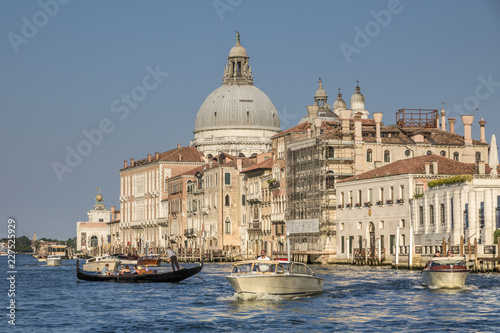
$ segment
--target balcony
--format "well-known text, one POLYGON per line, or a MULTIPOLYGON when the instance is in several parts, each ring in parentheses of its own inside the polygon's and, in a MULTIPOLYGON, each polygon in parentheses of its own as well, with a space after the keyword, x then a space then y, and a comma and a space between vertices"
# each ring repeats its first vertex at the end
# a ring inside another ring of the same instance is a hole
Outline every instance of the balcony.
POLYGON ((188 238, 196 237, 195 229, 193 228, 189 228, 184 230, 184 236, 186 236, 188 238))
POLYGON ((250 231, 254 231, 259 230, 260 232, 261 228, 261 222, 251 222, 250 224, 249 222, 248 229, 250 231))
POLYGON ((280 222, 284 222, 284 213, 272 213, 271 216, 271 222, 274 223, 280 222))
POLYGON ((166 217, 159 217, 161 218, 157 218, 157 224, 161 226, 166 226, 168 225, 168 221, 166 217))
POLYGON ((259 197, 261 197, 260 193, 256 193, 252 194, 249 194, 247 198, 248 201, 251 202, 261 202, 261 198, 259 197))
POLYGON ((280 187, 280 182, 276 180, 270 180, 272 181, 268 181, 270 191, 271 190, 279 189, 280 187))
POLYGON ((208 215, 209 214, 209 210, 211 210, 207 207, 202 207, 202 208, 201 210, 204 215, 208 215))

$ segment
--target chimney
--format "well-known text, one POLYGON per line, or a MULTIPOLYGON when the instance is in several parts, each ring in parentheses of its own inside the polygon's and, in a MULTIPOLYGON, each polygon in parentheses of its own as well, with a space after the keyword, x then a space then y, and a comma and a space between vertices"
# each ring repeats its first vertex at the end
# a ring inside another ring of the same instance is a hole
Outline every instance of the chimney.
POLYGON ((314 119, 316 119, 318 114, 319 108, 319 106, 315 105, 309 105, 307 106, 306 107, 308 112, 309 118, 309 123, 313 125, 314 125, 314 119))
POLYGON ((383 113, 379 112, 375 112, 377 113, 373 113, 373 115, 376 125, 376 141, 377 143, 381 143, 381 136, 380 131, 381 127, 381 123, 383 115, 383 113))
POLYGON ((210 169, 211 168, 213 167, 213 161, 211 158, 208 163, 210 169))
POLYGON ((362 114, 361 112, 357 112, 355 115, 354 119, 355 131, 355 141, 362 141, 362 125, 361 118, 362 114))
POLYGON ((345 139, 350 139, 350 124, 349 120, 351 116, 351 110, 347 110, 345 109, 343 110, 339 110, 339 112, 341 120, 341 128, 342 138, 345 139))
POLYGON ((316 129, 316 134, 319 135, 321 134, 321 127, 323 120, 320 118, 315 118, 314 121, 314 125, 316 129))
POLYGON ((445 115, 446 113, 443 107, 441 110, 441 130, 446 131, 446 120, 445 115))
POLYGON ((124 168, 127 168, 127 160, 124 160, 124 168))
POLYGON ((479 120, 480 128, 480 142, 485 143, 486 143, 485 136, 485 126, 486 122, 482 117, 480 121, 479 120))
POLYGON ((483 175, 484 175, 486 174, 486 170, 485 166, 486 168, 486 163, 484 162, 478 162, 477 166, 477 170, 478 174, 483 175))
POLYGON ((242 170, 242 160, 238 158, 237 161, 237 169, 240 173, 242 170))
POLYGON ((180 149, 181 148, 181 144, 179 142, 177 145, 177 149, 180 149))
POLYGON ((155 160, 158 161, 159 159, 159 152, 155 152, 155 160))
POLYGON ((135 165, 134 162, 134 158, 131 158, 131 166, 133 167, 135 165))
POLYGON ((182 161, 182 154, 179 153, 178 156, 178 160, 181 161, 182 161))
POLYGON ((432 174, 433 174, 437 175, 438 173, 438 161, 433 161, 431 162, 432 168, 432 174))
POLYGON ((148 153, 148 161, 150 164, 151 160, 151 155, 152 154, 148 153))
POLYGON ((114 206, 112 206, 110 207, 111 211, 111 221, 115 221, 116 220, 115 215, 115 211, 116 207, 114 206))
POLYGON ((463 115, 461 116, 464 126, 464 143, 467 145, 471 145, 472 143, 471 130, 472 128, 471 127, 473 122, 474 116, 472 115, 463 115))
POLYGON ((454 134, 455 134, 455 127, 454 129, 455 122, 455 118, 449 118, 448 121, 449 119, 450 132, 454 134))
POLYGON ((426 175, 429 175, 430 173, 430 163, 428 162, 424 162, 424 170, 426 175))

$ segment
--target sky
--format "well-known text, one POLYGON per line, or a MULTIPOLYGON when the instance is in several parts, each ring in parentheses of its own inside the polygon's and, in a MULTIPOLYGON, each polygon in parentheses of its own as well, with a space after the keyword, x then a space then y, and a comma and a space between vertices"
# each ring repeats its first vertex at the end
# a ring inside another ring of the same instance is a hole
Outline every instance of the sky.
POLYGON ((206 97, 221 85, 224 66, 238 30, 250 58, 255 85, 267 94, 277 109, 283 130, 293 127, 307 113, 306 106, 311 105, 320 77, 332 105, 340 88, 348 107, 358 79, 369 112, 383 112, 384 125, 395 123, 395 113, 402 108, 446 109, 448 117, 456 117, 456 133, 464 134, 460 115, 474 114, 473 138, 479 139, 479 120, 484 117, 488 143, 492 134, 500 135, 500 1, 408 1, 296 1, 217 0, 199 1, 99 1, 55 0, 21 1, 0 1, 0 144, 3 160, 0 166, 1 187, 0 200, 1 216, 0 238, 6 236, 8 219, 16 222, 16 236, 36 236, 65 240, 76 235, 76 221, 87 221, 87 212, 93 208, 97 186, 101 189, 106 207, 119 206, 119 171, 125 160, 146 158, 148 153, 168 151, 180 144, 187 147, 192 139, 197 112, 206 97))

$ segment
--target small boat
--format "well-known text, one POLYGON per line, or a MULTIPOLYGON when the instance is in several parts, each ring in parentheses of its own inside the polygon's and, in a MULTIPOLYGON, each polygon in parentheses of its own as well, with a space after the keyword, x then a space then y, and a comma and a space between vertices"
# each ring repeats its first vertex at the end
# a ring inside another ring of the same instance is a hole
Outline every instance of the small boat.
POLYGON ((436 257, 428 262, 422 273, 422 280, 423 284, 429 287, 440 288, 460 288, 464 287, 467 278, 471 270, 466 265, 465 257, 436 257))
POLYGON ((82 271, 79 266, 79 261, 78 259, 76 264, 77 270, 77 278, 81 280, 90 281, 100 281, 123 282, 179 282, 199 273, 202 269, 203 263, 191 268, 184 268, 180 270, 160 273, 138 274, 112 275, 103 275, 82 271))
POLYGON ((121 264, 124 265, 137 265, 139 257, 135 255, 116 254, 112 255, 120 260, 121 260, 121 264))
POLYGON ((54 255, 50 255, 46 257, 47 266, 60 266, 62 261, 61 257, 59 256, 54 255))
POLYGON ((140 257, 137 261, 137 265, 146 266, 160 266, 162 261, 162 258, 158 256, 152 256, 154 257, 148 256, 150 257, 140 257))
POLYGON ((37 260, 40 262, 46 262, 47 258, 47 256, 45 255, 39 255, 38 257, 37 255, 37 260))
POLYGON ((107 263, 109 266, 109 271, 116 271, 119 267, 122 261, 118 259, 113 257, 107 256, 103 256, 101 257, 96 257, 88 259, 84 265, 83 266, 83 270, 85 271, 96 272, 101 272, 102 270, 105 266, 107 263))
POLYGON ((244 299, 250 299, 259 297, 261 295, 274 295, 287 298, 316 295, 322 293, 323 289, 323 279, 315 276, 311 269, 304 263, 289 261, 265 260, 253 260, 234 263, 232 273, 226 278, 239 296, 244 299))

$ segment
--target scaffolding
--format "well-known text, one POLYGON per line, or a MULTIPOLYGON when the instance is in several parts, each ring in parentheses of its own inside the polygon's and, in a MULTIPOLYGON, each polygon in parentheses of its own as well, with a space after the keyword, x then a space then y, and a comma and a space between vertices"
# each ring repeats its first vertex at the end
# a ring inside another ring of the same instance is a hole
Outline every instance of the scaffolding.
POLYGON ((398 127, 405 128, 411 127, 430 128, 437 128, 438 124, 438 109, 400 109, 396 114, 396 123, 398 127))

